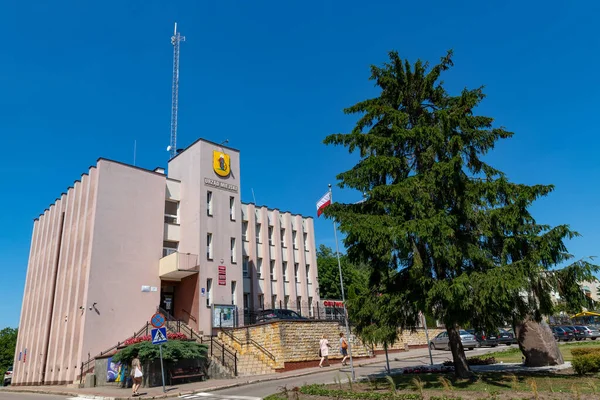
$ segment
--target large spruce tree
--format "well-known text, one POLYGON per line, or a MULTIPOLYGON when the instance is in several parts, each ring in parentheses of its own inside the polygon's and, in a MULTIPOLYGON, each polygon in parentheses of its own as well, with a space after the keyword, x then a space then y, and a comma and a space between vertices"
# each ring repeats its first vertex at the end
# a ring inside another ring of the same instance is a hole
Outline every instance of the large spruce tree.
MULTIPOLYGON (((367 194, 366 201, 356 204, 333 204, 325 210, 326 216, 339 221, 351 261, 366 263, 370 269, 370 288, 386 294, 386 317, 403 329, 417 326, 419 311, 429 311, 447 327, 457 377, 471 376, 459 335, 460 327, 475 320, 482 327, 494 327, 501 323, 530 317, 539 320, 542 313, 552 309, 548 290, 558 285, 549 271, 569 257, 563 240, 575 235, 567 226, 551 227, 537 224, 527 209, 534 200, 551 192, 551 185, 526 185, 511 183, 503 173, 481 159, 499 140, 511 137, 512 133, 494 125, 491 117, 476 115, 474 111, 484 97, 482 88, 464 90, 456 95, 448 94, 438 78, 453 65, 451 51, 434 67, 420 61, 413 63, 401 60, 397 52, 389 52, 389 62, 380 67, 371 66, 371 78, 381 91, 378 97, 363 101, 345 110, 346 114, 357 114, 360 118, 351 132, 327 136, 324 143, 345 146, 351 152, 359 151, 360 161, 350 170, 339 174, 340 186, 352 188, 367 194)), ((580 263, 572 266, 580 278, 591 274, 588 263, 583 263, 583 275, 580 263)))

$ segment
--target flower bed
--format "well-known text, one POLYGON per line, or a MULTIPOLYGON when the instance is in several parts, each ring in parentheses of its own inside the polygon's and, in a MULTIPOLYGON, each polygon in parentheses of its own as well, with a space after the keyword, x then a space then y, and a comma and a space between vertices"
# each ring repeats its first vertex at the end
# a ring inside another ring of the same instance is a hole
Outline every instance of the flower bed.
MULTIPOLYGON (((139 343, 141 342, 152 341, 152 337, 149 335, 143 335, 145 336, 141 336, 134 338, 127 339, 123 344, 127 346, 139 343)), ((178 332, 179 333, 169 333, 171 332, 167 333, 167 339, 170 340, 186 340, 188 339, 186 335, 182 333, 178 332)))

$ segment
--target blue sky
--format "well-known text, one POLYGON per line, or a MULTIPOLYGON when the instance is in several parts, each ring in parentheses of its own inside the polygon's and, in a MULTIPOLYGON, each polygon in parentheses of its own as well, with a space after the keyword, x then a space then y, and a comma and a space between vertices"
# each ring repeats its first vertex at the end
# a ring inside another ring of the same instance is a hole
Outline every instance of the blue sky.
MULTIPOLYGON (((596 19, 600 3, 580 1, 575 7, 562 2, 499 2, 463 1, 459 7, 446 1, 414 2, 305 1, 301 2, 249 1, 135 1, 3 1, 0 14, 1 57, 0 62, 0 131, 3 139, 0 231, 1 275, 0 327, 18 325, 33 220, 101 156, 132 163, 134 144, 137 140, 137 165, 148 168, 166 165, 169 136, 172 52, 170 38, 175 20, 188 41, 182 44, 179 134, 180 147, 202 137, 218 142, 229 139, 229 145, 242 151, 242 200, 251 201, 253 188, 257 203, 315 216, 315 202, 335 180, 336 174, 351 167, 355 159, 342 148, 325 147, 321 142, 327 134, 348 131, 356 118, 342 114, 342 109, 377 93, 368 78, 370 64, 381 64, 393 48, 412 61, 418 58, 437 62, 447 49, 455 49, 455 67, 443 77, 449 91, 485 85, 488 97, 478 112, 494 117, 497 123, 516 133, 515 138, 501 143, 487 159, 518 183, 555 183, 556 192, 536 204, 534 211, 539 221, 552 224, 567 223, 584 235, 568 244, 575 257, 598 255, 598 127, 595 121, 598 88, 599 34, 596 19)), ((316 220, 317 243, 334 245, 331 221, 316 220)), ((358 201, 359 193, 336 190, 334 196, 339 201, 358 201)))

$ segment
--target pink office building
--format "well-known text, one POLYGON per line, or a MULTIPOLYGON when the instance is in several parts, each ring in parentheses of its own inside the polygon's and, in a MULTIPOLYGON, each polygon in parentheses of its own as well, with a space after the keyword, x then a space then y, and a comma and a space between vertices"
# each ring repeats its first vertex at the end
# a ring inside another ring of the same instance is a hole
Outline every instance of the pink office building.
POLYGON ((197 331, 210 336, 218 326, 240 326, 248 322, 253 310, 268 308, 288 308, 309 316, 318 302, 316 252, 312 218, 240 202, 240 151, 200 139, 168 162, 168 174, 161 168, 151 171, 102 158, 39 216, 34 223, 12 381, 14 385, 59 384, 71 383, 78 379, 81 363, 127 338, 144 326, 159 306, 197 331))

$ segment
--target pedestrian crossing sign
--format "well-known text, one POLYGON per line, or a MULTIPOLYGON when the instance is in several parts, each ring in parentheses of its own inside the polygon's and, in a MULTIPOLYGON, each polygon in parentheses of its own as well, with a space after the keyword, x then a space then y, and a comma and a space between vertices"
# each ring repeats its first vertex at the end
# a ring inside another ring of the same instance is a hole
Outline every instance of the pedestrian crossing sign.
POLYGON ((152 343, 155 344, 161 344, 167 342, 167 338, 166 327, 161 327, 163 328, 152 329, 151 333, 152 343))

